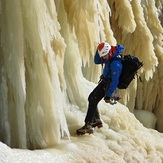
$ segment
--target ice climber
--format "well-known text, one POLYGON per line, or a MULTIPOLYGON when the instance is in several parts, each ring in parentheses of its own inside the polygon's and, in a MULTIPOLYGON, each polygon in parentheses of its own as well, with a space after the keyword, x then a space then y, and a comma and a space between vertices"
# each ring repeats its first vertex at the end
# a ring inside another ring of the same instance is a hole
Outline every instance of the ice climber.
POLYGON ((115 93, 119 82, 119 78, 122 71, 122 63, 121 59, 117 59, 121 57, 121 54, 124 50, 124 46, 120 45, 114 46, 112 46, 106 42, 103 42, 98 45, 94 58, 94 63, 96 64, 100 64, 104 65, 103 72, 103 74, 102 74, 99 82, 95 89, 91 92, 88 98, 88 103, 89 101, 88 107, 87 114, 85 118, 85 125, 81 128, 77 130, 77 134, 81 135, 83 134, 90 133, 88 134, 93 133, 93 128, 98 127, 98 128, 102 127, 102 121, 101 121, 97 105, 103 97, 106 103, 115 104, 115 99, 116 101, 120 99, 119 93, 115 93))

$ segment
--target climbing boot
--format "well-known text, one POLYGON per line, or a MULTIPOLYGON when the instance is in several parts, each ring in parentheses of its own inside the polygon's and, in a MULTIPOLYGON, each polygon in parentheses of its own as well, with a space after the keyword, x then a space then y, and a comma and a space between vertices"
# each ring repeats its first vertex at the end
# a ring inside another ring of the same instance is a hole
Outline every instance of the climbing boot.
POLYGON ((93 129, 91 125, 89 124, 90 123, 86 124, 75 132, 77 132, 77 135, 83 135, 89 133, 87 134, 92 134, 93 133, 93 129))
POLYGON ((94 118, 92 124, 91 122, 91 126, 95 128, 96 127, 100 128, 104 126, 103 125, 102 122, 100 118, 94 118))

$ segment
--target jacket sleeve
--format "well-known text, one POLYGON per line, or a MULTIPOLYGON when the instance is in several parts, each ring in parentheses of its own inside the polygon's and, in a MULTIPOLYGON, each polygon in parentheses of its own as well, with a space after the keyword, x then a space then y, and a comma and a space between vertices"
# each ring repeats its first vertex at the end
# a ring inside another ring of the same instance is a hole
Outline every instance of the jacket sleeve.
POLYGON ((107 91, 106 94, 107 97, 111 97, 112 94, 116 89, 119 82, 119 78, 121 74, 122 70, 122 63, 118 61, 115 61, 114 63, 114 60, 110 66, 111 76, 111 81, 110 86, 109 86, 107 91))
POLYGON ((97 49, 94 57, 94 62, 95 64, 99 64, 103 63, 103 59, 99 56, 98 50, 97 49))
POLYGON ((124 51, 124 46, 122 45, 117 45, 117 53, 120 54, 124 51))

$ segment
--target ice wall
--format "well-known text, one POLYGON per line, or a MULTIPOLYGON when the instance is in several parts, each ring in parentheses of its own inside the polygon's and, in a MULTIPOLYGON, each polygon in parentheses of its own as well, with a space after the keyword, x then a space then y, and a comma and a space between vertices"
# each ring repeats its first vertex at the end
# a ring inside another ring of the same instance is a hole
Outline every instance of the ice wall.
POLYGON ((22 0, 6 1, 0 0, 0 38, 0 57, 1 55, 0 65, 0 140, 8 145, 12 147, 27 148, 35 149, 48 147, 59 143, 61 138, 65 135, 69 137, 69 132, 76 130, 74 124, 82 125, 87 108, 87 98, 97 82, 101 73, 101 66, 96 66, 93 62, 93 57, 97 46, 100 41, 108 41, 111 45, 122 44, 125 46, 125 53, 131 53, 139 58, 144 62, 144 66, 139 73, 143 80, 143 84, 135 79, 131 85, 127 90, 121 92, 123 98, 121 102, 127 106, 133 113, 134 109, 141 110, 147 110, 156 115, 157 123, 156 127, 159 131, 163 131, 162 108, 162 59, 162 48, 163 30, 159 19, 162 8, 163 1, 152 2, 135 0, 130 1, 126 0, 88 0, 66 0, 62 1, 58 0, 53 1, 49 0, 45 1, 41 0, 22 0))
POLYGON ((2 141, 13 147, 26 148, 37 148, 49 146, 59 142, 61 137, 65 133, 69 134, 63 110, 65 104, 64 91, 63 86, 64 88, 63 70, 64 54, 66 45, 65 45, 64 41, 59 32, 60 26, 57 21, 57 17, 54 1, 48 1, 47 4, 43 1, 21 1, 16 0, 12 4, 11 1, 1 2, 1 86, 0 90, 1 94, 1 125, 0 123, 1 132, 0 136, 2 141))

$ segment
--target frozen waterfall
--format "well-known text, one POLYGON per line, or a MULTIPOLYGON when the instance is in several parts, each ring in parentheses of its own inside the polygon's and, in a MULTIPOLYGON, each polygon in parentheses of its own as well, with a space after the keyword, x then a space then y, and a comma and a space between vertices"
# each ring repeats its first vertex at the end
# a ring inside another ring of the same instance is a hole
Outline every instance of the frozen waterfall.
POLYGON ((0 162, 38 162, 56 162, 60 163, 75 162, 90 162, 94 163, 98 162, 107 163, 108 161, 117 162, 163 162, 163 100, 162 102, 163 94, 163 30, 162 26, 163 22, 163 0, 150 1, 140 0, 60 0, 0 0, 0 57, 0 142, 0 162), (122 101, 116 105, 112 106, 101 101, 99 104, 100 112, 104 125, 103 129, 96 129, 94 134, 81 137, 77 137, 75 134, 76 129, 84 124, 84 119, 87 109, 87 98, 89 94, 93 89, 98 81, 101 73, 101 66, 94 65, 93 58, 97 46, 100 41, 108 41, 111 45, 122 44, 125 46, 125 54, 130 53, 140 58, 144 65, 139 74, 143 80, 141 84, 136 78, 128 89, 121 91, 122 101))

